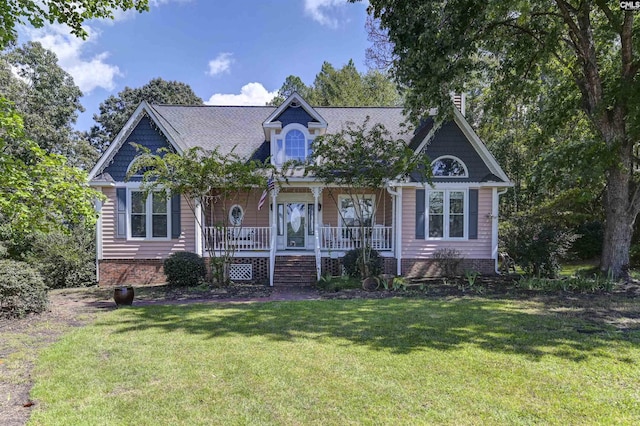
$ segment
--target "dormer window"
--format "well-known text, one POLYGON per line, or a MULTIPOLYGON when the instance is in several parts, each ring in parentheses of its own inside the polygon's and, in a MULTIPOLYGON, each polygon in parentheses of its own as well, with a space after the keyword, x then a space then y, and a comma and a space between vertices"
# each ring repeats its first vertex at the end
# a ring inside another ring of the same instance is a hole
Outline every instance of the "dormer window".
POLYGON ((453 156, 442 156, 432 162, 432 173, 433 177, 449 177, 453 178, 468 177, 468 171, 465 164, 459 159, 453 156))
POLYGON ((297 124, 291 124, 284 128, 280 136, 276 140, 276 144, 273 156, 275 165, 280 166, 289 161, 297 161, 304 162, 312 155, 311 143, 314 141, 310 137, 309 133, 304 126, 297 124))
POLYGON ((285 140, 285 152, 286 160, 295 160, 304 161, 306 158, 306 139, 304 134, 299 130, 294 129, 286 133, 285 140))

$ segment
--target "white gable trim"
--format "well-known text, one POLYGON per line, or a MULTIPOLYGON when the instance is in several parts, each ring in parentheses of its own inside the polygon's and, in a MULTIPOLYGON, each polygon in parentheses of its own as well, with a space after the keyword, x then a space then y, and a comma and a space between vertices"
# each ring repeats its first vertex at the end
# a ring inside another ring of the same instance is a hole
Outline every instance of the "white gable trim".
POLYGON ((315 119, 319 123, 308 123, 308 128, 325 129, 329 125, 324 118, 312 107, 296 92, 294 92, 263 122, 263 126, 266 140, 270 141, 271 134, 270 129, 276 128, 277 129, 281 128, 281 123, 277 121, 273 121, 293 103, 297 102, 309 115, 315 119))
MULTIPOLYGON (((453 108, 454 121, 474 148, 491 172, 510 186, 513 186, 513 184, 496 160, 462 114, 457 108, 453 108)), ((422 152, 433 138, 443 123, 440 119, 438 122, 435 122, 432 128, 421 142, 415 151, 417 153, 422 152)), ((434 118, 431 113, 436 111, 430 111, 430 115, 434 118)))
POLYGON ((89 174, 89 181, 93 181, 110 163, 121 147, 144 116, 148 116, 159 129, 172 146, 179 153, 183 152, 182 148, 178 144, 165 129, 158 119, 153 109, 146 101, 142 101, 107 149, 100 158, 89 174))
POLYGON ((463 132, 467 138, 472 144, 491 172, 505 182, 511 183, 511 187, 513 184, 496 160, 465 118, 457 108, 454 108, 454 120, 459 127, 463 132))

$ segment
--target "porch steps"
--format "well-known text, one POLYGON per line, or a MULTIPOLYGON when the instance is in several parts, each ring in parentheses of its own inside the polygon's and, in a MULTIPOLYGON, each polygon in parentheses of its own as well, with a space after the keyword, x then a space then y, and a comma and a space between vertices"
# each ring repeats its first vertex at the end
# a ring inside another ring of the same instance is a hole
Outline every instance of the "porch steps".
POLYGON ((295 256, 276 256, 274 276, 274 287, 309 287, 316 283, 317 279, 315 261, 315 256, 308 256, 299 255, 295 256))

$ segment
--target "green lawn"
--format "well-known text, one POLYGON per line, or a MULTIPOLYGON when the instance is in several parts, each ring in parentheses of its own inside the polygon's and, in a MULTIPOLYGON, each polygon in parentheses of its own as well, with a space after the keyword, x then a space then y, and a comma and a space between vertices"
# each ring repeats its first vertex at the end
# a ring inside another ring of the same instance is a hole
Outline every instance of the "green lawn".
POLYGON ((41 354, 36 367, 32 396, 38 403, 29 424, 207 425, 264 424, 282 425, 413 424, 640 424, 640 331, 622 331, 582 321, 562 311, 547 310, 535 302, 480 299, 423 300, 423 299, 348 300, 142 307, 118 310, 100 317, 96 324, 73 331, 41 354))

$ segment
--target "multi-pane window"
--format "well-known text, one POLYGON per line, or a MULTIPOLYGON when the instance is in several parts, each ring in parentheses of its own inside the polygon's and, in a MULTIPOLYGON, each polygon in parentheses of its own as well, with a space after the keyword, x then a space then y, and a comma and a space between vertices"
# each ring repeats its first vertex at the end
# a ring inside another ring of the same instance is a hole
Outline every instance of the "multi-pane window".
POLYGON ((427 204, 428 219, 427 222, 427 232, 428 238, 465 238, 466 193, 466 191, 458 190, 439 190, 437 191, 428 191, 427 204))
POLYGON ((286 135, 285 140, 285 155, 287 160, 295 160, 304 161, 306 158, 306 144, 307 144, 305 136, 300 130, 294 130, 289 131, 286 135))
POLYGON ((296 161, 305 162, 312 154, 312 147, 313 139, 307 137, 305 131, 295 128, 294 128, 282 133, 284 138, 276 138, 273 155, 275 165, 279 166, 288 161, 296 161))
POLYGON ((146 212, 147 214, 146 198, 143 192, 137 191, 133 191, 131 194, 131 237, 146 238, 147 234, 146 231, 147 227, 146 212))
POLYGON ((166 238, 168 235, 168 211, 167 194, 164 192, 155 192, 150 194, 152 209, 152 238, 166 238))
POLYGON ((131 208, 130 213, 131 233, 131 237, 136 238, 167 238, 169 234, 169 199, 167 195, 164 191, 159 191, 150 193, 145 198, 145 193, 141 191, 131 191, 131 208))
POLYGON ((374 203, 374 195, 359 195, 351 197, 347 196, 340 197, 339 201, 340 211, 340 215, 342 226, 346 226, 350 227, 355 226, 364 226, 368 227, 372 226, 374 203))
POLYGON ((432 175, 435 177, 468 177, 468 173, 466 167, 462 161, 455 157, 451 156, 443 156, 433 161, 432 166, 432 175))

